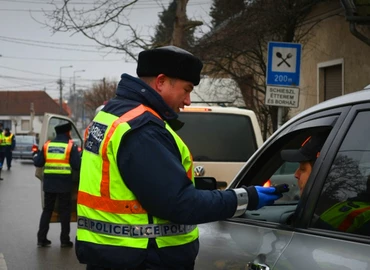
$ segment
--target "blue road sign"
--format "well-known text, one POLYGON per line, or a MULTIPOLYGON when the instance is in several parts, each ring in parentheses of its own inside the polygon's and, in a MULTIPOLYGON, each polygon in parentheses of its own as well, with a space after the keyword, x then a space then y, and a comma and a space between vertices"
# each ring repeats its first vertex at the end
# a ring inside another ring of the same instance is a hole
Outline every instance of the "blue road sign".
POLYGON ((300 82, 300 76, 301 54, 301 44, 296 43, 276 42, 269 42, 268 47, 268 53, 267 74, 266 83, 267 85, 284 86, 299 86, 300 82))

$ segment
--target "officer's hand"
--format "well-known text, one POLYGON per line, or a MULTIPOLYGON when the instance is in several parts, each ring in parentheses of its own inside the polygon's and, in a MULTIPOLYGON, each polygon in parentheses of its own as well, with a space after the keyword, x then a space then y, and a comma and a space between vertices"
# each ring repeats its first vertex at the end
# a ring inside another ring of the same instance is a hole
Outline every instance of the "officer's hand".
POLYGON ((268 205, 273 205, 274 201, 282 197, 282 196, 281 192, 277 193, 275 187, 250 186, 248 187, 243 186, 247 191, 248 192, 249 200, 247 210, 256 210, 268 205))
POLYGON ((267 187, 255 186, 255 187, 257 191, 259 200, 258 203, 257 209, 261 208, 264 206, 270 205, 274 204, 274 201, 279 199, 283 196, 282 195, 281 193, 276 193, 276 188, 274 187, 267 187))

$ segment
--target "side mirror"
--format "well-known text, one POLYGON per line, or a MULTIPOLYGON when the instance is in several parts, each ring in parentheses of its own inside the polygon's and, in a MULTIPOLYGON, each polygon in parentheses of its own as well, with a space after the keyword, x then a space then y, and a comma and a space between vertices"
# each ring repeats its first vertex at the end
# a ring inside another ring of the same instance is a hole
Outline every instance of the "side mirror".
POLYGON ((206 190, 213 190, 217 189, 217 182, 215 178, 213 177, 195 177, 195 186, 197 189, 206 190))

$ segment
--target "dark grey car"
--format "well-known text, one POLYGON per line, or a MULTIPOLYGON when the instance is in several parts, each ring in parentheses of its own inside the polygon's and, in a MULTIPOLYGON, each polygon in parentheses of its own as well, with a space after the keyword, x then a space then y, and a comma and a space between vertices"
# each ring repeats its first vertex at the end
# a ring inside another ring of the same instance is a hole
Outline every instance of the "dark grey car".
POLYGON ((14 149, 12 154, 14 159, 32 159, 33 151, 37 149, 37 143, 36 136, 32 135, 16 135, 15 138, 16 144, 15 149, 14 149))
POLYGON ((280 174, 285 162, 281 159, 280 152, 284 149, 299 148, 302 142, 309 136, 319 133, 327 136, 319 156, 312 169, 311 174, 299 200, 294 196, 287 200, 286 197, 276 201, 274 205, 265 207, 256 211, 247 211, 243 216, 222 221, 199 225, 200 231, 200 250, 196 263, 196 269, 305 269, 309 270, 314 269, 370 269, 370 115, 370 90, 364 90, 320 103, 301 113, 289 121, 277 131, 255 152, 235 178, 229 187, 237 188, 243 185, 263 185, 269 178, 273 182, 274 176, 279 175, 279 181, 291 182, 292 174, 280 174), (324 217, 332 226, 328 227, 319 222, 324 217), (363 196, 360 205, 352 198, 363 196))

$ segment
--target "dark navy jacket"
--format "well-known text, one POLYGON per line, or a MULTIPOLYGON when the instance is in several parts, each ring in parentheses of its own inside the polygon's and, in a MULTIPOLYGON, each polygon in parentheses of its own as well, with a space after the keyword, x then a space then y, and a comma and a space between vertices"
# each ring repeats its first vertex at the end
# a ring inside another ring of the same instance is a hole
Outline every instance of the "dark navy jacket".
MULTIPOLYGON (((72 175, 52 174, 45 174, 43 180, 43 191, 53 193, 62 193, 71 192, 73 184, 72 181, 72 175)), ((73 170, 79 171, 81 163, 81 156, 76 145, 73 145, 71 150, 70 159, 70 164, 73 170)), ((40 150, 33 160, 36 167, 43 167, 45 163, 44 152, 44 145, 41 151, 40 150)), ((63 142, 68 143, 69 137, 65 134, 58 134, 55 139, 51 140, 53 142, 63 142)))
MULTIPOLYGON (((164 126, 164 122, 147 111, 145 114, 128 122, 132 128, 122 139, 118 152, 117 162, 120 172, 128 188, 134 193, 138 200, 149 214, 149 223, 152 223, 152 215, 180 224, 197 224, 225 219, 234 216, 237 204, 237 199, 233 191, 220 191, 196 190, 188 178, 181 162, 181 156, 174 139, 164 126)), ((123 248, 117 253, 117 248, 109 246, 98 246, 77 241, 76 250, 80 262, 115 268, 136 266, 145 260, 148 267, 155 269, 154 265, 160 269, 184 269, 180 267, 193 266, 199 247, 198 240, 182 246, 159 249, 155 247, 155 240, 151 239, 147 250, 123 248), (101 260, 102 256, 110 259, 105 261, 101 260)), ((175 130, 183 125, 177 119, 177 114, 168 106, 157 92, 141 80, 123 73, 117 89, 117 96, 106 104, 102 110, 118 117, 141 104, 145 105, 155 110, 175 130)))

